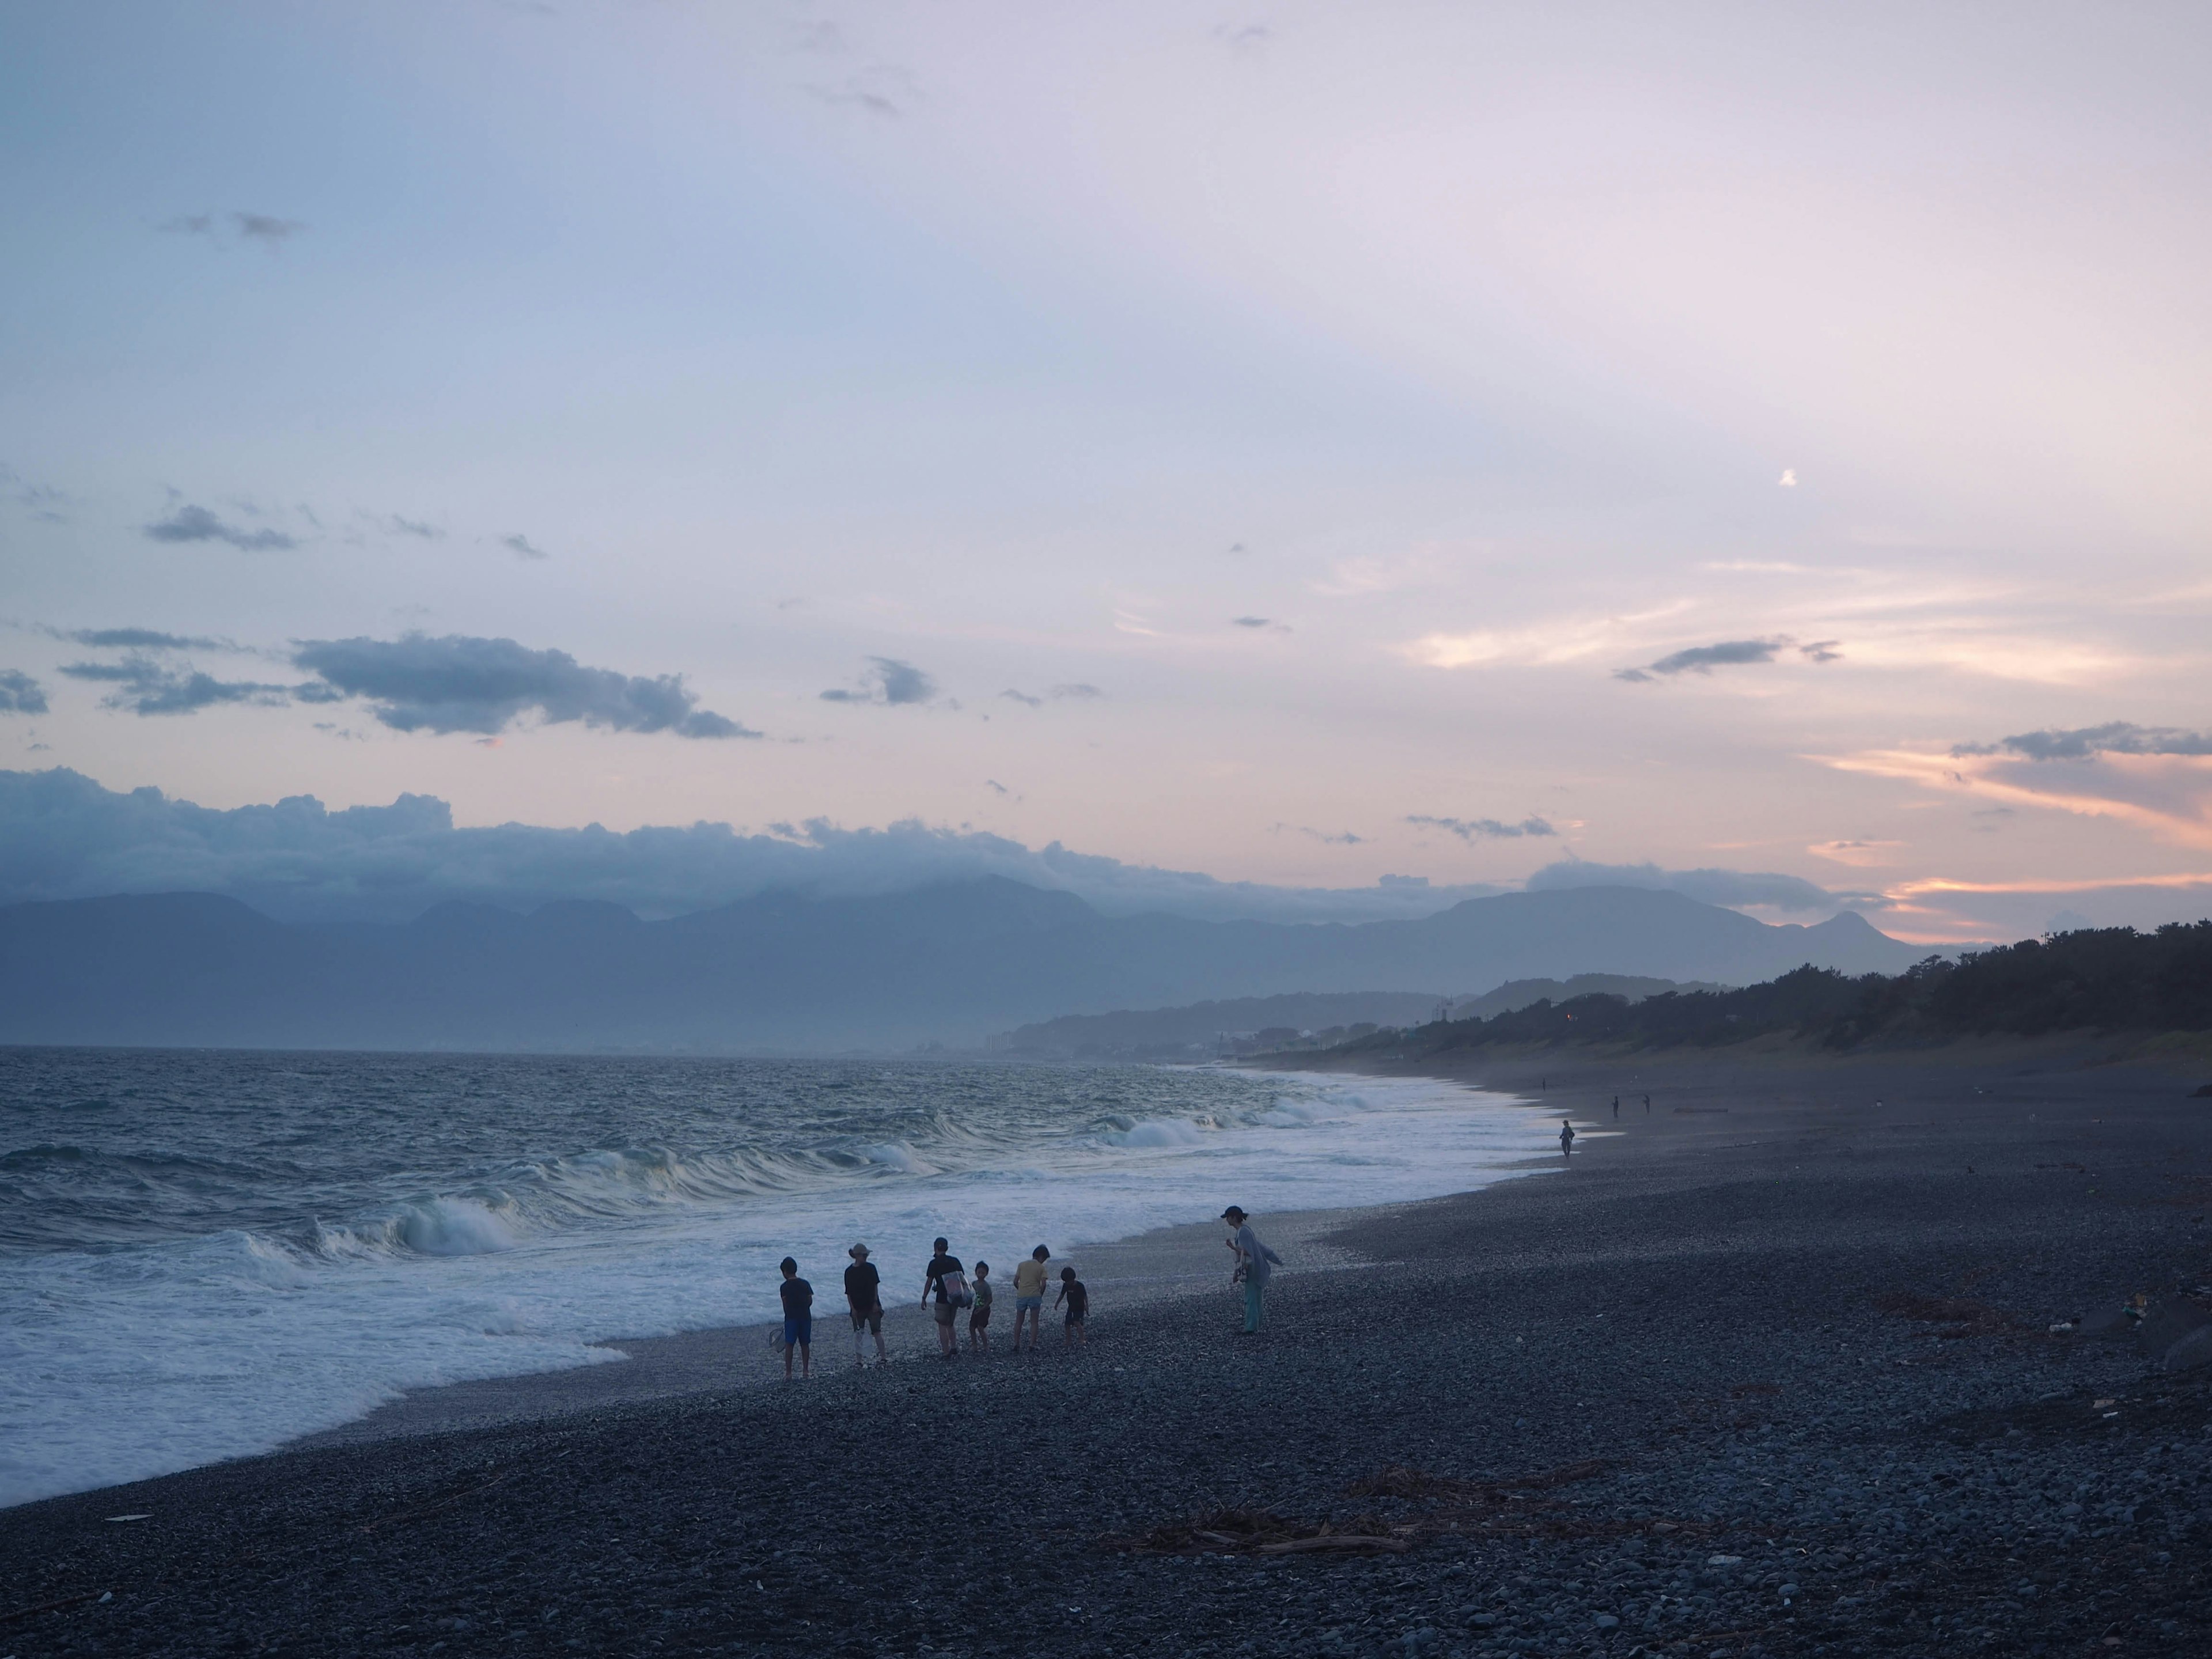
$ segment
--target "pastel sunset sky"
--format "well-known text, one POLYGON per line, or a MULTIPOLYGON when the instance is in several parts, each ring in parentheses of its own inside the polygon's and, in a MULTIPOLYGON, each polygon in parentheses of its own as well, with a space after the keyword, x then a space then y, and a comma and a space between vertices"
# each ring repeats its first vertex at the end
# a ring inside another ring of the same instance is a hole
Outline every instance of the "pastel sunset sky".
POLYGON ((334 809, 434 794, 465 824, 922 825, 1283 887, 1513 884, 1565 861, 1792 875, 1901 937, 1944 942, 2212 913, 2212 13, 2200 4, 1671 5, 478 3, 25 4, 0 15, 0 769, 73 771, 224 809, 310 793, 334 809))

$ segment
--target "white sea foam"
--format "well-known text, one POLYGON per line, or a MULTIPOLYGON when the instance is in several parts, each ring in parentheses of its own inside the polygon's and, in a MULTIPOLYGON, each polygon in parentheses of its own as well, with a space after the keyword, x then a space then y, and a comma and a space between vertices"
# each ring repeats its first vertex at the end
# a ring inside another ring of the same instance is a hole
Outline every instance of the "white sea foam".
POLYGON ((538 1161, 450 1194, 428 1194, 287 1240, 235 1229, 143 1247, 0 1258, 0 1504, 109 1484, 257 1451, 359 1416, 410 1389, 610 1360, 598 1341, 775 1317, 775 1261, 788 1250, 831 1300, 848 1243, 867 1238, 893 1291, 919 1295, 928 1239, 943 1232, 963 1256, 1015 1260, 1041 1242, 1066 1255, 1087 1243, 1212 1217, 1232 1200, 1258 1214, 1407 1200, 1483 1186, 1552 1143, 1550 1121, 1502 1098, 1427 1080, 1361 1080, 1356 1088, 1285 1077, 1269 1101, 1238 1115, 1120 1116, 1091 1129, 1003 1141, 939 1118, 906 1138, 834 1151, 685 1155, 651 1147, 538 1161))

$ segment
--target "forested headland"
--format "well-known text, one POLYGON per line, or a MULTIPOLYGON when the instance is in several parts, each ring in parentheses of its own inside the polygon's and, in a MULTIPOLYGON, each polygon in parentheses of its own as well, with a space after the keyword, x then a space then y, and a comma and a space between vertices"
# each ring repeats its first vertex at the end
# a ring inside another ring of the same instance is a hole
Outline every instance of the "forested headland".
POLYGON ((2166 925, 2148 934, 2126 927, 2077 931, 1963 954, 1955 959, 1933 956, 1899 974, 1851 975, 1810 965, 1741 989, 1662 994, 1634 1001, 1602 994, 1544 1002, 1483 1018, 1439 1021, 1405 1031, 1383 1031, 1343 1046, 1345 1054, 1384 1050, 1409 1054, 1535 1043, 1602 1044, 1630 1048, 1717 1047, 1779 1034, 1840 1051, 1876 1041, 1939 1042, 1978 1036, 2039 1036, 2069 1031, 2145 1033, 2212 1031, 2212 920, 2166 925))

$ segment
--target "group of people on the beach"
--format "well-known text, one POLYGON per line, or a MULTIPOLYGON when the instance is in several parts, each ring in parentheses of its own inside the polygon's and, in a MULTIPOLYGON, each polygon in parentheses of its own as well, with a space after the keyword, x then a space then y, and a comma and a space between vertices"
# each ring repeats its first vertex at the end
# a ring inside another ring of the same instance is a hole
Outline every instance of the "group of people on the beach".
MULTIPOLYGON (((979 1354, 988 1352, 994 1290, 988 1263, 978 1259, 970 1273, 939 1236, 926 1269, 920 1303, 933 1312, 940 1356, 949 1361, 958 1355, 957 1321, 966 1312, 969 1350, 979 1354)), ((890 1364, 883 1332, 882 1277, 865 1242, 850 1246, 842 1285, 854 1338, 855 1367, 866 1365, 866 1341, 872 1337, 878 1366, 890 1364)), ((1265 1287, 1280 1257, 1257 1239, 1242 1207, 1231 1205, 1220 1218, 1235 1231, 1226 1243, 1237 1257, 1232 1281, 1243 1288, 1246 1335, 1260 1330, 1265 1287)), ((781 1339, 785 1374, 810 1376, 814 1290, 793 1256, 781 1261, 781 1339)), ((1029 1349, 1033 1354, 1042 1347, 1041 1324, 1052 1252, 1041 1243, 1014 1269, 1013 1352, 1023 1352, 1025 1326, 1029 1349)), ((1076 1350, 1086 1346, 1090 1294, 1072 1265, 1060 1267, 1054 1309, 1063 1313, 1064 1347, 1076 1350)))

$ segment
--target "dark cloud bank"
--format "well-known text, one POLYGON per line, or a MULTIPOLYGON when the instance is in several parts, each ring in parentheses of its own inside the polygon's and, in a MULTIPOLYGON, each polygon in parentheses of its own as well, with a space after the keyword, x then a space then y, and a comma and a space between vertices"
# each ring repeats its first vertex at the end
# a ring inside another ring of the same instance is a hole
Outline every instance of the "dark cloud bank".
MULTIPOLYGON (((556 900, 605 900, 652 917, 691 913, 781 889, 824 897, 867 897, 994 875, 1077 896, 1110 915, 1162 912, 1192 919, 1344 921, 1419 918, 1502 890, 1493 885, 1432 886, 1418 878, 1387 878, 1371 889, 1300 889, 1232 882, 1075 853, 1056 842, 1039 850, 1000 837, 900 823, 884 829, 845 830, 820 821, 750 835, 719 823, 613 831, 521 825, 456 829, 446 802, 409 794, 386 806, 330 811, 310 796, 222 811, 172 799, 154 788, 114 793, 76 772, 58 769, 0 773, 0 903, 130 893, 201 891, 230 895, 284 920, 407 920, 446 900, 473 900, 525 911, 556 900)), ((1838 899, 1796 878, 1567 863, 1538 874, 1531 888, 1606 884, 1664 888, 1721 905, 1758 904, 1816 915, 1837 909, 1838 899)))
POLYGON ((73 662, 60 670, 65 676, 111 687, 105 706, 143 716, 181 715, 225 704, 326 704, 359 698, 382 725, 401 732, 495 734, 533 716, 544 724, 580 723, 599 729, 707 739, 757 737, 761 734, 698 705, 681 674, 643 677, 582 665, 564 651, 527 647, 509 638, 410 634, 390 641, 363 637, 295 642, 289 662, 314 678, 295 684, 221 680, 179 660, 175 653, 190 649, 236 649, 226 642, 133 628, 78 630, 58 636, 93 647, 125 649, 121 660, 73 662))
POLYGON ((722 715, 696 708, 697 700, 679 675, 635 677, 581 665, 566 652, 526 648, 511 639, 410 635, 392 641, 365 638, 303 642, 292 655, 295 665, 319 677, 319 684, 299 691, 302 701, 366 700, 380 723, 404 732, 496 733, 533 712, 546 724, 576 722, 611 730, 642 732, 670 732, 692 739, 759 736, 722 715))

